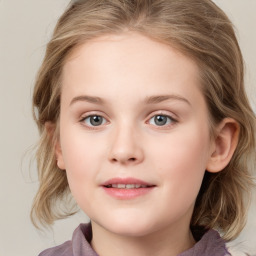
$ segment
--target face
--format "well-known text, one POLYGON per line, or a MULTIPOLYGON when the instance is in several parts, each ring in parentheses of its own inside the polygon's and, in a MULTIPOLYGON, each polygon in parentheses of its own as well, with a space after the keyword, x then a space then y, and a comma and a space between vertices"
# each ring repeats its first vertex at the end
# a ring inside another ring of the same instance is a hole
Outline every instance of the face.
POLYGON ((210 155, 211 143, 210 139, 207 106, 200 90, 198 67, 194 62, 170 47, 138 34, 109 35, 92 40, 77 48, 69 57, 63 69, 61 100, 60 129, 60 140, 56 150, 59 168, 66 170, 70 188, 74 197, 81 208, 91 219, 93 224, 113 233, 132 236, 143 236, 166 228, 177 229, 188 228, 197 194, 198 194, 210 155))

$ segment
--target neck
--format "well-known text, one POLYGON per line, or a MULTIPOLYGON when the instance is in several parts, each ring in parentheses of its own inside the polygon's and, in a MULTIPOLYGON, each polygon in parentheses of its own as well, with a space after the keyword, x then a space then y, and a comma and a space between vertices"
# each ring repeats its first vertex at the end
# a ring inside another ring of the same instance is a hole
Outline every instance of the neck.
POLYGON ((176 256, 192 247, 196 243, 189 228, 182 227, 176 228, 172 227, 168 227, 155 232, 148 235, 140 236, 131 236, 121 235, 110 232, 93 222, 92 221, 93 234, 93 238, 91 244, 94 249, 99 255, 104 256, 110 256, 114 255, 125 256, 131 255, 150 256, 176 256))

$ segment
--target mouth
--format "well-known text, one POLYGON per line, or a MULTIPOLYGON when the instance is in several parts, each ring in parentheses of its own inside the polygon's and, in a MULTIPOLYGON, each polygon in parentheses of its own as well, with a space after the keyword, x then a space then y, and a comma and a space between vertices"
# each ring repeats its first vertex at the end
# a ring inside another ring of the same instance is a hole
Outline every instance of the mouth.
POLYGON ((150 184, 149 186, 140 184, 109 184, 103 187, 110 188, 125 189, 138 189, 142 188, 153 187, 153 185, 151 186, 150 184))
POLYGON ((137 179, 131 178, 115 178, 110 180, 109 180, 102 184, 102 187, 107 194, 112 197, 119 199, 125 200, 132 199, 146 195, 156 187, 156 185, 145 182, 137 179))

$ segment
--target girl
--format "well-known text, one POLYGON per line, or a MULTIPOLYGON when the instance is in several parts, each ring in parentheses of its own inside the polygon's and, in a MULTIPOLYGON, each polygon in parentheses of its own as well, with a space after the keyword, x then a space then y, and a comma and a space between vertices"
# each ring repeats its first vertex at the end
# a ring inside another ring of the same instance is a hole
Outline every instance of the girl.
POLYGON ((80 225, 74 232, 72 240, 43 252, 39 256, 144 255, 170 256, 175 255, 230 255, 225 245, 225 240, 232 240, 240 233, 245 223, 248 200, 253 182, 251 176, 255 161, 255 116, 248 102, 244 87, 243 59, 231 23, 225 14, 210 0, 82 0, 72 2, 59 20, 52 39, 48 45, 45 57, 36 81, 33 100, 36 121, 41 135, 37 156, 40 185, 32 210, 32 221, 46 225, 73 213, 59 210, 56 202, 63 201, 71 192, 79 206, 90 218, 90 223, 80 225))

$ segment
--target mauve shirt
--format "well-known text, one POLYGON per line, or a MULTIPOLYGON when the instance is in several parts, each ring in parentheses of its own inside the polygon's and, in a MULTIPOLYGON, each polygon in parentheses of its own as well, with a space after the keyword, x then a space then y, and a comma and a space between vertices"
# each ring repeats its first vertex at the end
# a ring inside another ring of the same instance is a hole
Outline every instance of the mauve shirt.
MULTIPOLYGON (((66 242, 61 245, 48 249, 40 253, 39 256, 99 256, 92 248, 90 245, 90 242, 92 238, 92 232, 91 223, 85 224, 80 224, 76 229, 73 234, 72 240, 66 242)), ((226 256, 230 255, 226 248, 224 240, 220 236, 218 232, 214 230, 208 230, 203 236, 193 247, 177 256, 226 256)))

